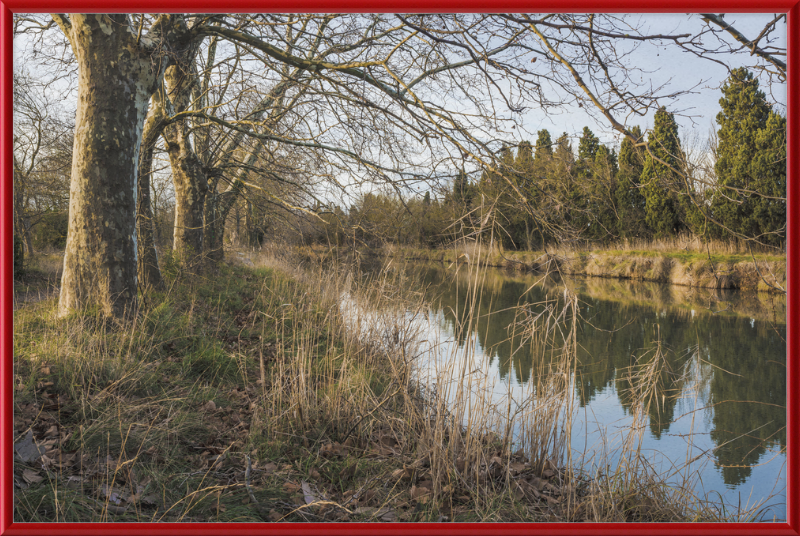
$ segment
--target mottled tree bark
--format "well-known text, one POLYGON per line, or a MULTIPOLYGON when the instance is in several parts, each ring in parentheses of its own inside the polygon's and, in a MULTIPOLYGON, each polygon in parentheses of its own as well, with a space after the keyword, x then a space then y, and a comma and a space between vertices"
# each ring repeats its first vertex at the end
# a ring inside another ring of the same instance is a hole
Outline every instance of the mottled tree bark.
POLYGON ((146 119, 142 136, 142 146, 139 161, 137 213, 137 234, 138 256, 137 272, 140 287, 144 289, 151 287, 157 289, 164 289, 164 282, 159 268, 157 251, 155 247, 155 230, 151 199, 151 179, 153 156, 155 144, 163 129, 164 112, 161 102, 161 92, 157 91, 154 96, 152 105, 146 119))
POLYGON ((78 102, 71 178, 68 232, 58 310, 60 316, 97 305, 105 315, 120 318, 135 311, 137 303, 137 269, 136 224, 137 174, 141 136, 150 96, 159 78, 159 66, 151 61, 150 53, 141 48, 136 34, 130 29, 126 15, 74 14, 69 18, 53 15, 68 37, 78 64, 78 102))
MULTIPOLYGON (((190 268, 198 263, 203 252, 203 222, 205 197, 208 190, 208 183, 202 164, 191 143, 188 120, 180 119, 166 126, 163 133, 169 155, 175 193, 175 223, 173 241, 173 250, 179 259, 190 268)), ((175 63, 166 69, 165 76, 169 97, 175 112, 187 110, 191 100, 193 86, 197 80, 193 62, 197 47, 190 46, 175 63)))

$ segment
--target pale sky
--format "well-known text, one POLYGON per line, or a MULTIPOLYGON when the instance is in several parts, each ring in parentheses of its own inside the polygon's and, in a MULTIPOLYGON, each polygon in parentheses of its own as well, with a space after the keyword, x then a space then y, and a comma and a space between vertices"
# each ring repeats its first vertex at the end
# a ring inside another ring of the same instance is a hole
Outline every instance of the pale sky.
MULTIPOLYGON (((669 45, 660 47, 645 41, 629 57, 631 65, 645 70, 642 81, 658 86, 672 79, 668 89, 683 90, 696 86, 694 94, 685 95, 675 102, 664 102, 670 111, 679 112, 676 116, 683 137, 694 132, 704 141, 712 129, 716 130, 715 116, 719 111, 720 88, 728 73, 724 67, 712 61, 702 59, 669 45)), ((611 128, 607 120, 598 114, 594 118, 589 116, 584 109, 573 106, 567 106, 557 109, 551 109, 547 115, 535 107, 514 118, 521 122, 521 128, 505 131, 519 141, 526 140, 534 143, 539 129, 547 128, 554 139, 566 131, 573 139, 573 148, 577 148, 577 140, 584 126, 588 126, 602 142, 615 147, 621 139, 611 128)), ((676 14, 644 14, 631 16, 639 17, 645 31, 662 34, 695 33, 704 25, 698 15, 676 14)), ((774 14, 726 14, 724 19, 750 38, 757 36, 766 23, 774 18, 774 14)), ((26 42, 24 37, 15 41, 15 62, 22 63, 31 73, 52 72, 53 66, 41 67, 26 49, 26 42)), ((616 116, 618 120, 630 127, 638 125, 645 130, 652 125, 654 111, 643 117, 616 116)), ((762 89, 781 106, 786 103, 786 84, 766 86, 762 80, 762 89)), ((754 63, 749 55, 743 54, 737 57, 725 56, 719 58, 734 67, 754 63)), ((57 95, 65 110, 75 111, 75 93, 57 95)), ((786 21, 779 21, 775 34, 782 36, 781 46, 786 46, 786 21)), ((64 85, 54 84, 54 89, 64 85)))
MULTIPOLYGON (((704 139, 712 127, 716 129, 715 117, 720 110, 719 101, 721 94, 719 88, 728 75, 727 70, 717 63, 699 58, 687 52, 680 51, 673 47, 657 47, 646 42, 635 52, 634 61, 639 66, 652 65, 650 77, 655 84, 665 82, 671 78, 676 89, 689 87, 702 82, 694 94, 681 97, 678 103, 683 115, 676 117, 682 135, 695 129, 704 139)), ((583 127, 587 126, 605 143, 610 143, 619 138, 607 122, 599 123, 580 108, 572 107, 558 115, 552 114, 548 117, 532 109, 525 117, 525 125, 530 134, 527 139, 533 143, 538 130, 547 128, 554 139, 563 132, 579 136, 583 127)), ((655 33, 685 33, 696 31, 702 23, 697 15, 677 14, 642 14, 642 21, 655 33)), ((746 36, 753 38, 759 34, 764 25, 774 18, 774 14, 725 14, 725 21, 730 23, 746 36)), ((645 117, 616 117, 628 126, 652 127, 654 112, 645 117)), ((779 104, 786 106, 786 84, 772 86, 772 96, 779 104)), ((734 61, 731 56, 721 58, 734 67, 741 66, 753 58, 745 56, 734 61)), ((776 33, 782 36, 783 47, 786 42, 786 24, 782 21, 777 24, 776 33)), ((770 99, 770 92, 762 79, 762 88, 770 99)))

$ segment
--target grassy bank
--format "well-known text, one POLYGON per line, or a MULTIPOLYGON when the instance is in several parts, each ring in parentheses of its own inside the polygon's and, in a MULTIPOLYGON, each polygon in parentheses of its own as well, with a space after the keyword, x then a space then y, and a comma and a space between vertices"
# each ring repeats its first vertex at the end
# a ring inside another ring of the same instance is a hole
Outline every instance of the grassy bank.
POLYGON ((675 242, 672 249, 656 242, 649 248, 642 248, 643 244, 636 243, 604 249, 581 250, 555 249, 544 251, 504 251, 497 248, 479 247, 471 243, 461 243, 450 248, 432 250, 391 246, 384 249, 387 255, 400 258, 448 263, 465 262, 522 271, 547 272, 556 271, 566 275, 600 277, 664 283, 697 288, 735 289, 783 293, 786 286, 786 256, 763 253, 751 254, 719 244, 704 248, 700 245, 678 249, 675 242))
MULTIPOLYGON (((514 418, 527 420, 526 445, 515 451, 506 437, 496 435, 488 410, 464 413, 468 398, 446 405, 442 395, 416 384, 410 369, 419 352, 406 311, 421 311, 421 303, 400 284, 378 276, 362 286, 349 271, 302 270, 272 257, 248 259, 246 265, 223 265, 199 277, 167 272, 167 290, 147 294, 135 323, 121 327, 91 315, 55 316, 54 275, 46 265, 16 285, 14 363, 15 522, 78 521, 252 522, 355 521, 697 521, 740 520, 741 515, 698 500, 684 489, 668 486, 633 454, 613 472, 589 474, 574 469, 565 455, 560 410, 575 388, 567 381, 573 348, 558 349, 561 360, 542 362, 534 387, 545 402, 514 418)), ((657 360, 631 371, 632 393, 642 416, 654 393, 646 381, 657 360)), ((547 346, 547 334, 531 343, 547 346)))

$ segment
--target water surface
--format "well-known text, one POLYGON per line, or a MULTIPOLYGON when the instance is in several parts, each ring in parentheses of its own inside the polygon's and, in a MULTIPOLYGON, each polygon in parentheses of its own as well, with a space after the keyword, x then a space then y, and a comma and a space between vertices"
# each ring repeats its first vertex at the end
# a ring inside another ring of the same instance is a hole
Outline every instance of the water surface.
POLYGON ((419 365, 421 370, 464 358, 465 351, 482 364, 487 388, 473 396, 490 397, 503 407, 509 396, 516 402, 530 394, 525 390, 537 363, 519 333, 522 317, 530 318, 549 305, 555 311, 562 307, 565 287, 578 296, 577 342, 571 443, 574 454, 588 467, 604 457, 613 459, 633 421, 627 395, 630 366, 661 348, 668 368, 659 377, 665 397, 649 408, 641 449, 655 468, 664 473, 679 469, 669 480, 676 483, 686 476, 695 477, 696 492, 711 492, 710 498, 731 505, 757 503, 766 499, 760 520, 785 519, 786 415, 786 349, 785 298, 767 294, 688 288, 657 284, 592 278, 561 280, 514 274, 498 270, 438 265, 412 265, 401 268, 423 290, 433 313, 426 319, 427 338, 438 341, 433 352, 419 365))

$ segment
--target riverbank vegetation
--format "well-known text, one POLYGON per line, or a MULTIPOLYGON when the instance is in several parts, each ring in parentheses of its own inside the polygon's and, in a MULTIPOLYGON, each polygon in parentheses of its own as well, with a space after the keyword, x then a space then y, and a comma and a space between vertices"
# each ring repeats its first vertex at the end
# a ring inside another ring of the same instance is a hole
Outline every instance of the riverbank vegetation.
MULTIPOLYGON (((693 251, 683 248, 675 250, 643 249, 622 249, 625 244, 604 249, 574 250, 555 247, 549 250, 531 251, 507 251, 500 248, 480 248, 478 244, 461 240, 441 249, 423 249, 388 245, 378 250, 384 255, 401 259, 430 261, 446 263, 474 263, 481 266, 498 267, 516 271, 528 271, 575 276, 585 276, 655 282, 699 288, 754 290, 786 294, 786 260, 784 256, 764 254, 754 255, 693 251)), ((305 248, 308 256, 328 256, 328 249, 305 248)))
MULTIPOLYGON (((223 265, 203 279, 188 278, 177 270, 167 271, 169 287, 151 295, 135 324, 123 329, 92 313, 57 319, 53 294, 18 303, 15 318, 15 451, 15 520, 22 521, 690 521, 746 518, 755 512, 730 512, 687 495, 686 490, 666 482, 629 448, 620 460, 607 460, 617 471, 591 473, 571 464, 562 420, 569 416, 574 385, 568 380, 575 353, 568 338, 556 344, 556 323, 569 330, 572 312, 529 327, 532 350, 543 355, 529 383, 538 393, 537 403, 507 416, 467 396, 470 383, 435 389, 418 381, 411 369, 419 348, 408 312, 423 311, 419 298, 383 274, 360 286, 358 275, 345 270, 305 272, 273 257, 260 257, 244 264, 223 265), (521 429, 513 444, 508 430, 521 429)), ((631 407, 646 406, 654 395, 644 379, 657 364, 631 367, 631 407)), ((27 283, 27 297, 48 278, 45 271, 27 283)))

